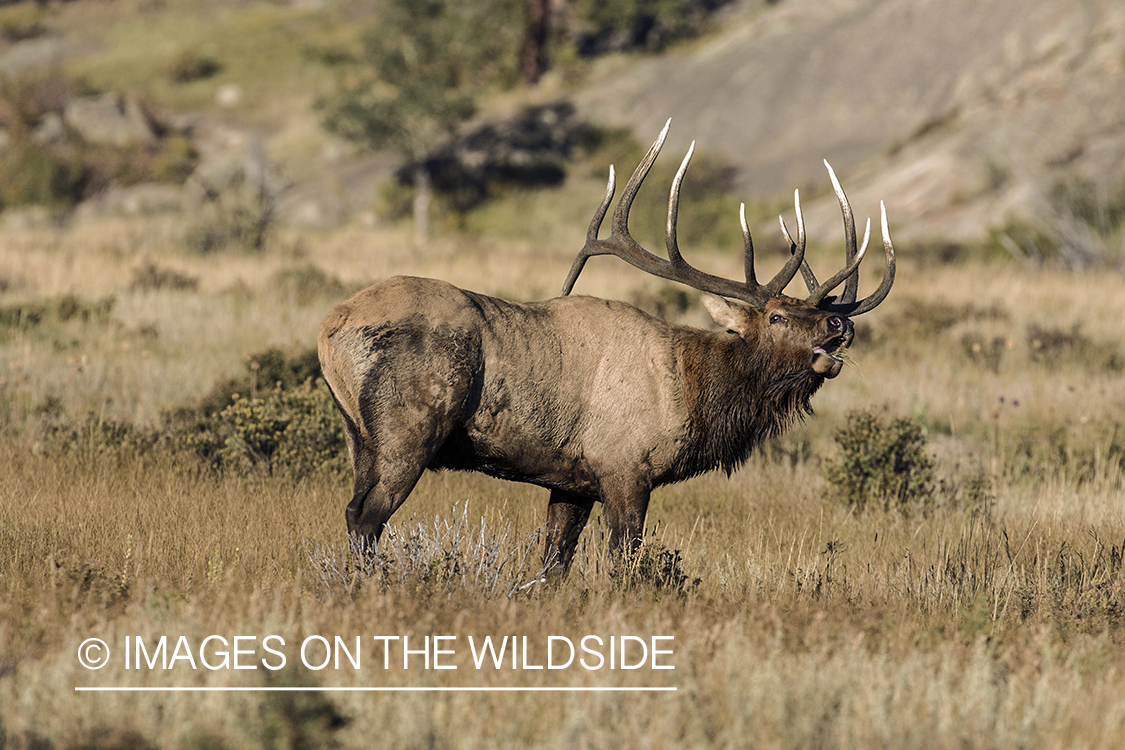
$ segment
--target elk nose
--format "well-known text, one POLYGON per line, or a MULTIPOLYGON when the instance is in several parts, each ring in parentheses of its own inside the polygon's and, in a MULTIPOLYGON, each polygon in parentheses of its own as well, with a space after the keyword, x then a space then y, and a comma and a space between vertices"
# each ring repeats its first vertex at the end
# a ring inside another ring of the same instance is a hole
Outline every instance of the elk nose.
POLYGON ((838 316, 834 315, 827 318, 826 323, 829 331, 835 333, 841 331, 843 327, 843 320, 838 316))

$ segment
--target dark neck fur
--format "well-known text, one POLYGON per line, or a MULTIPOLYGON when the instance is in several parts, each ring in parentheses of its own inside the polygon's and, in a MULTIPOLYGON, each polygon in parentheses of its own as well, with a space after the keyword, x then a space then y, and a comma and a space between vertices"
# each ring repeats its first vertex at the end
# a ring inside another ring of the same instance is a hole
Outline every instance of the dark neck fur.
POLYGON ((809 370, 807 364, 779 358, 774 350, 731 334, 710 334, 706 336, 684 336, 678 342, 684 385, 685 404, 690 414, 689 440, 667 481, 676 481, 719 467, 730 473, 744 462, 759 443, 777 436, 812 412, 810 399, 825 379, 809 370))

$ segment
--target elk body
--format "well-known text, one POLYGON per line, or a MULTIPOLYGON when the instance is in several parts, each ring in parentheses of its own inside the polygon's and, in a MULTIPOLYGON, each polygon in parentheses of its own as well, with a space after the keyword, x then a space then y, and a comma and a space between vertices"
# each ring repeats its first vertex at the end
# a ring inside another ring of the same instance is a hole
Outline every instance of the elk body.
POLYGON ((666 261, 641 248, 627 232, 628 211, 667 134, 667 125, 624 189, 614 213, 610 238, 596 236, 616 190, 612 167, 608 187, 559 298, 539 302, 515 303, 463 290, 439 280, 397 277, 368 288, 333 309, 321 327, 318 343, 323 371, 343 419, 354 476, 354 493, 345 513, 349 531, 371 545, 426 469, 470 470, 549 488, 544 568, 565 571, 594 503, 601 502, 612 551, 639 541, 652 489, 717 468, 733 471, 760 444, 811 412, 810 399, 820 386, 842 370, 840 354, 853 340, 852 316, 874 309, 886 296, 894 279, 894 255, 883 209, 882 226, 886 261, 882 285, 869 297, 857 302, 858 272, 871 227, 858 250, 850 205, 829 168, 845 220, 846 267, 820 284, 804 261, 805 232, 796 194, 797 238, 789 238, 792 256, 774 279, 763 285, 755 281, 752 244, 743 214, 746 282, 707 275, 687 264, 678 251, 675 231, 680 185, 693 151, 689 151, 670 189, 666 261), (723 330, 712 332, 666 322, 622 302, 568 294, 589 256, 612 253, 645 271, 704 291, 703 304, 723 330), (811 294, 803 301, 780 293, 800 269, 811 294), (843 283, 839 298, 828 294, 843 283))

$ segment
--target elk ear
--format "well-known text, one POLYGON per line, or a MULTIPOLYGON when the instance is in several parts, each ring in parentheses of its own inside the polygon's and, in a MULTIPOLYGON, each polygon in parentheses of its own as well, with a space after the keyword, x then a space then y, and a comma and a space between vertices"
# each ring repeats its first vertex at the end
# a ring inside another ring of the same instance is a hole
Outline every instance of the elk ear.
POLYGON ((701 296, 703 304, 715 322, 727 330, 744 336, 748 328, 748 321, 746 312, 741 305, 737 305, 722 297, 706 293, 701 296))

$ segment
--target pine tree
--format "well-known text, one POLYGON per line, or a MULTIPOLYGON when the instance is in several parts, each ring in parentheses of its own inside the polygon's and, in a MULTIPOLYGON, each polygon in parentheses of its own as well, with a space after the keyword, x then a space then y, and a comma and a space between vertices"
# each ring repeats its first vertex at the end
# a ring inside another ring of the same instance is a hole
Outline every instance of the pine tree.
POLYGON ((514 73, 520 26, 519 0, 388 0, 376 24, 364 36, 362 49, 351 84, 323 102, 326 129, 375 150, 391 150, 405 159, 411 171, 415 190, 414 210, 416 235, 422 240, 428 235, 428 215, 431 190, 426 158, 476 112, 475 94, 485 86, 514 73))

